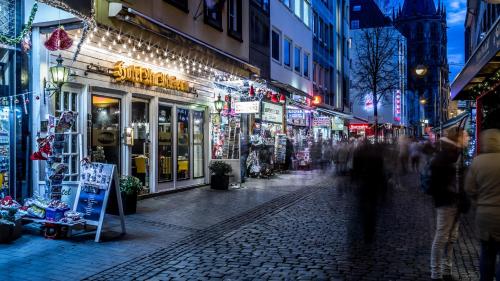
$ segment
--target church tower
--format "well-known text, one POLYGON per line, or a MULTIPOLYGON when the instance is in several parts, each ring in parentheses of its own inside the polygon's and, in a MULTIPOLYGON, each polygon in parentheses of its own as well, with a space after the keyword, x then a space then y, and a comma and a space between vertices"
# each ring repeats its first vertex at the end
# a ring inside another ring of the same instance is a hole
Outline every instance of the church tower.
POLYGON ((395 25, 407 39, 408 93, 408 115, 412 126, 419 132, 422 125, 437 128, 441 122, 446 121, 447 117, 446 110, 448 102, 448 88, 449 80, 448 75, 449 71, 447 59, 447 35, 446 12, 445 5, 438 1, 437 9, 433 0, 405 0, 403 6, 393 12, 393 20, 395 25))

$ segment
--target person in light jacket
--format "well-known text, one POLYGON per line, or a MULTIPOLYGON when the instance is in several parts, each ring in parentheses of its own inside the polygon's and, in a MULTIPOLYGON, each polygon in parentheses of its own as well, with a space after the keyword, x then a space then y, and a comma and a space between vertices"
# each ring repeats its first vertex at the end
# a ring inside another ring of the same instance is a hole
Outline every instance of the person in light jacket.
POLYGON ((479 232, 479 237, 481 241, 480 272, 480 281, 491 281, 495 276, 495 266, 496 268, 496 280, 500 280, 500 265, 496 265, 497 256, 500 255, 500 130, 496 129, 491 129, 483 132, 480 139, 480 154, 474 158, 466 178, 466 183, 465 187, 466 191, 476 203, 476 222, 479 232))

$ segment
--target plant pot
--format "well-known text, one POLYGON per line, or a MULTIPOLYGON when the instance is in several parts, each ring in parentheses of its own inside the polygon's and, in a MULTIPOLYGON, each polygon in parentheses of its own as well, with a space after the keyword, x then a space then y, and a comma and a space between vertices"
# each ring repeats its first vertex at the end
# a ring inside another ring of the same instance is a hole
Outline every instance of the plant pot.
MULTIPOLYGON (((135 214, 136 213, 137 203, 137 193, 129 194, 128 194, 121 192, 121 196, 123 209, 125 215, 135 214)), ((107 210, 106 208, 106 213, 114 215, 119 215, 118 205, 116 200, 116 196, 113 189, 109 196, 108 201, 107 210)))
POLYGON ((210 184, 212 189, 223 190, 227 190, 229 187, 229 176, 227 175, 211 175, 211 184, 210 184))

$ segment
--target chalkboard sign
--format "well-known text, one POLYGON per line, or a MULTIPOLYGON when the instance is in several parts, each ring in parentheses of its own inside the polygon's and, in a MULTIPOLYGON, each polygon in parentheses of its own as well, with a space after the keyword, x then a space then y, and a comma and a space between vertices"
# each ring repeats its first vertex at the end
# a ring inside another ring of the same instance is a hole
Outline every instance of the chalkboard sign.
POLYGON ((98 226, 95 242, 99 242, 102 225, 111 188, 115 188, 116 198, 118 205, 122 229, 122 233, 125 233, 124 217, 121 196, 118 185, 119 181, 116 172, 116 165, 99 163, 82 163, 80 169, 80 181, 74 205, 73 210, 82 213, 87 224, 98 226))

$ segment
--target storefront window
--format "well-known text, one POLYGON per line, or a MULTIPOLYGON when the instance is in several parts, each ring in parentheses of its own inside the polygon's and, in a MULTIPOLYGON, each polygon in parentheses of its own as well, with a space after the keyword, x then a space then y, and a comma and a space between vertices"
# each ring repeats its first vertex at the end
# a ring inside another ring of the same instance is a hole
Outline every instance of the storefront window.
POLYGON ((150 128, 149 125, 149 102, 146 100, 134 99, 132 102, 132 127, 134 134, 134 143, 132 147, 132 175, 140 179, 144 187, 148 190, 149 174, 149 158, 150 160, 149 141, 150 128))
POLYGON ((94 95, 92 98, 92 110, 91 139, 91 143, 92 161, 96 162, 100 162, 117 165, 119 172, 120 170, 121 137, 120 130, 121 125, 120 119, 121 115, 120 110, 120 99, 116 98, 94 95))
POLYGON ((193 162, 194 160, 193 167, 193 178, 199 178, 204 176, 204 160, 203 162, 204 156, 204 112, 200 111, 194 111, 193 114, 193 162))
POLYGON ((170 181, 173 179, 172 174, 172 111, 171 107, 159 105, 158 126, 158 181, 161 182, 170 181))
POLYGON ((177 111, 177 180, 184 180, 190 178, 189 171, 190 171, 189 167, 190 165, 189 161, 190 155, 190 149, 189 126, 189 110, 180 108, 178 108, 177 111))
MULTIPOLYGON (((77 181, 79 173, 79 144, 78 140, 79 128, 78 122, 75 122, 69 132, 65 132, 66 138, 66 144, 62 153, 64 162, 68 165, 69 170, 66 176, 65 180, 70 181, 77 181)), ((67 111, 78 111, 78 94, 74 91, 63 91, 60 93, 56 92, 54 96, 56 105, 55 114, 56 118, 60 116, 62 112, 67 111)))

